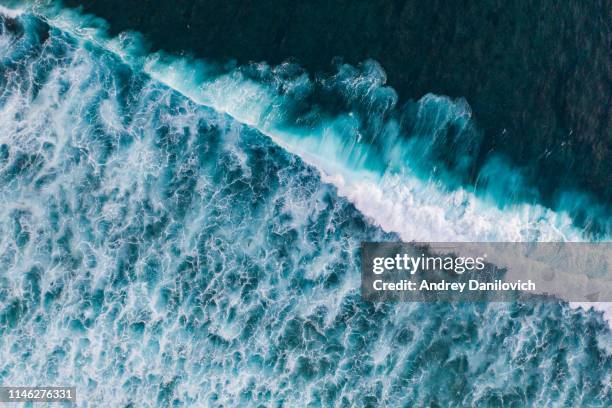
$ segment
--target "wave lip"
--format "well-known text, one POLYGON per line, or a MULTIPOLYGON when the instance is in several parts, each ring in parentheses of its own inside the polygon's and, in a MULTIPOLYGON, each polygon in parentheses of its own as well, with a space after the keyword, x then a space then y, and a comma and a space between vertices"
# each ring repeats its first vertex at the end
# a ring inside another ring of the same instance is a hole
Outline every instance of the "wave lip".
MULTIPOLYGON (((386 230, 397 232, 406 241, 558 241, 585 240, 581 230, 573 226, 571 217, 566 213, 558 213, 539 205, 522 204, 510 205, 501 208, 491 199, 481 198, 469 189, 460 186, 450 190, 446 188, 445 183, 432 175, 425 179, 418 161, 425 157, 429 162, 431 145, 446 144, 447 127, 453 127, 457 139, 468 138, 468 143, 456 143, 461 146, 468 146, 472 134, 469 109, 465 101, 454 102, 444 97, 428 95, 411 107, 416 113, 412 127, 418 135, 413 139, 404 140, 394 129, 397 125, 394 120, 378 125, 385 129, 375 136, 384 139, 384 143, 372 144, 362 141, 368 136, 359 132, 359 117, 351 113, 326 120, 317 119, 313 125, 296 128, 287 125, 283 115, 285 95, 271 94, 267 87, 251 80, 238 71, 212 79, 202 81, 199 75, 205 68, 182 61, 167 64, 161 63, 157 56, 152 56, 145 65, 145 69, 151 76, 184 94, 199 103, 229 114, 240 121, 258 129, 291 152, 298 155, 321 170, 325 180, 334 184, 342 195, 349 198, 362 212, 386 230)), ((375 88, 380 76, 373 79, 353 78, 351 82, 362 86, 365 80, 369 89, 375 88)), ((309 86, 307 78, 299 77, 286 88, 293 89, 309 86)), ((434 165, 432 170, 444 177, 445 173, 434 165)), ((387 99, 385 106, 392 106, 392 96, 385 95, 387 99)), ((373 102, 369 105, 372 109, 384 110, 373 102)), ((460 157, 456 166, 463 165, 460 157)))

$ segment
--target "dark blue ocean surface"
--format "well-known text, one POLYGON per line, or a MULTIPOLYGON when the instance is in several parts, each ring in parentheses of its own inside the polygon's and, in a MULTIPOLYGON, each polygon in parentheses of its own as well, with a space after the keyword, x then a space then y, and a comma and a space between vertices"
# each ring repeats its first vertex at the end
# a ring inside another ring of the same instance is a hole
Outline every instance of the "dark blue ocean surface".
MULTIPOLYGON (((372 304, 361 301, 358 250, 361 241, 396 240, 399 236, 381 231, 331 185, 322 182, 319 172, 263 134, 205 106, 129 66, 116 55, 26 13, 0 19, 0 379, 2 385, 76 385, 79 406, 176 406, 396 407, 427 406, 607 406, 612 398, 612 338, 600 313, 573 309, 563 303, 525 304, 372 304)), ((439 204, 448 208, 446 221, 460 223, 469 210, 451 200, 439 204)), ((509 210, 495 209, 500 226, 511 223, 502 217, 509 210)))
POLYGON ((105 18, 113 35, 132 29, 143 34, 152 48, 219 61, 234 60, 243 65, 253 61, 277 65, 289 60, 300 63, 313 78, 335 72, 334 58, 355 65, 367 59, 377 60, 388 74, 388 84, 397 91, 402 101, 417 100, 429 93, 466 98, 472 108, 476 122, 486 136, 471 153, 479 159, 469 163, 464 178, 474 184, 482 181, 479 174, 491 154, 503 154, 515 168, 521 168, 528 183, 546 205, 554 206, 564 192, 574 190, 593 195, 612 213, 612 106, 610 102, 612 62, 609 51, 612 35, 612 16, 608 0, 578 1, 537 0, 529 1, 489 0, 459 1, 386 0, 366 1, 344 0, 315 0, 304 2, 289 0, 187 0, 172 2, 165 0, 133 0, 64 0, 65 4, 105 18))

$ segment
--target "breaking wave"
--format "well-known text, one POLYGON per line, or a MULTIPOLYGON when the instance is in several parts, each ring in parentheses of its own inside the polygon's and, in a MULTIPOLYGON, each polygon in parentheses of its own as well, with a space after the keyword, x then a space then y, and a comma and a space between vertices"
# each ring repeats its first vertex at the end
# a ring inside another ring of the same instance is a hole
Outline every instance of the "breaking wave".
POLYGON ((578 224, 571 209, 551 209, 538 205, 519 173, 500 157, 492 159, 474 188, 467 182, 480 139, 465 101, 430 95, 399 108, 395 91, 384 86, 384 71, 373 61, 357 67, 339 63, 335 76, 314 79, 295 65, 226 67, 143 52, 140 42, 132 35, 112 39, 75 25, 74 16, 58 11, 44 19, 28 11, 3 13, 0 37, 0 350, 0 381, 4 384, 77 385, 79 406, 170 406, 193 405, 252 406, 273 404, 331 406, 469 405, 603 406, 611 397, 612 339, 601 313, 572 309, 564 302, 540 304, 368 304, 359 300, 358 243, 369 240, 498 241, 590 240, 588 225, 607 232, 606 215, 593 205, 578 224))

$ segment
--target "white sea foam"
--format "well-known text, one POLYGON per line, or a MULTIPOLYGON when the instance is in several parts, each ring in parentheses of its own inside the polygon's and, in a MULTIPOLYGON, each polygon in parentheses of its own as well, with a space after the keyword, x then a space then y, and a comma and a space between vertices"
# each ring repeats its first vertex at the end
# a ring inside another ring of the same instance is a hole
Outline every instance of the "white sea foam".
MULTIPOLYGON (((584 371, 584 362, 605 361, 611 349, 608 331, 592 316, 548 302, 521 309, 505 304, 389 304, 372 306, 358 300, 357 248, 361 237, 383 239, 381 231, 363 224, 346 200, 340 200, 295 156, 287 155, 262 136, 209 109, 202 108, 155 81, 136 75, 125 81, 125 67, 88 44, 76 44, 55 30, 47 41, 42 61, 32 52, 25 58, 26 75, 13 77, 2 110, 0 141, 10 147, 10 161, 21 151, 45 164, 40 172, 28 165, 3 185, 0 209, 0 246, 3 295, 2 312, 24 303, 14 327, 0 335, 1 367, 4 382, 27 384, 37 381, 65 381, 78 387, 79 406, 172 406, 258 406, 262 404, 364 406, 373 404, 393 406, 424 406, 435 397, 444 406, 457 395, 449 392, 458 378, 466 384, 462 405, 480 405, 518 385, 534 387, 533 406, 560 405, 558 393, 572 394, 562 401, 582 401, 607 395, 606 365, 584 371), (186 214, 178 214, 182 188, 177 183, 196 183, 186 214), (31 83, 41 77, 34 68, 46 74, 34 93, 31 83), (65 45, 69 45, 67 58, 53 58, 65 45), (27 235, 30 241, 19 244, 21 235, 27 235), (598 347, 583 346, 597 340, 598 347)), ((441 217, 461 237, 470 229, 455 226, 462 214, 461 200, 435 204, 449 193, 442 187, 407 173, 375 173, 348 165, 332 128, 322 138, 253 125, 266 131, 277 143, 320 168, 322 175, 348 194, 358 191, 352 200, 371 213, 373 224, 389 220, 388 230, 401 229, 403 223, 377 213, 387 200, 370 198, 372 191, 393 195, 398 182, 412 193, 416 228, 420 225, 418 205, 430 205, 450 213, 441 217)), ((265 113, 266 92, 250 111, 269 119, 279 110, 265 113)), ((243 91, 244 109, 253 102, 243 91)), ((446 231, 441 225, 428 236, 446 231)))
MULTIPOLYGON (((566 212, 557 212, 537 204, 518 204, 500 208, 493 202, 461 187, 450 191, 437 180, 422 180, 406 166, 400 170, 381 173, 372 172, 352 157, 347 157, 343 151, 343 135, 338 133, 339 126, 334 125, 333 120, 311 129, 309 133, 295 134, 278 126, 278 118, 282 116, 282 100, 264 85, 248 79, 236 71, 211 78, 206 77, 207 64, 173 57, 169 64, 158 54, 142 58, 138 52, 133 51, 139 47, 139 36, 122 35, 112 38, 105 36, 104 21, 89 17, 85 18, 74 12, 55 7, 37 10, 47 13, 50 22, 79 37, 97 44, 118 55, 127 63, 138 69, 142 69, 155 79, 202 105, 210 107, 264 133, 285 149, 319 169, 323 180, 334 185, 341 196, 345 197, 374 224, 389 232, 396 232, 404 241, 461 242, 552 242, 559 241, 582 242, 587 240, 582 231, 573 225, 571 217, 566 212)), ((604 312, 609 320, 612 316, 611 307, 608 303, 572 303, 576 307, 593 307, 604 312)), ((439 98, 441 102, 451 104, 456 103, 444 97, 429 95, 424 98, 439 98)), ((19 11, 4 9, 6 15, 19 15, 19 11)))
POLYGON ((2 14, 11 18, 15 18, 18 17, 23 14, 23 10, 18 8, 8 8, 1 5, 0 6, 0 14, 2 14))

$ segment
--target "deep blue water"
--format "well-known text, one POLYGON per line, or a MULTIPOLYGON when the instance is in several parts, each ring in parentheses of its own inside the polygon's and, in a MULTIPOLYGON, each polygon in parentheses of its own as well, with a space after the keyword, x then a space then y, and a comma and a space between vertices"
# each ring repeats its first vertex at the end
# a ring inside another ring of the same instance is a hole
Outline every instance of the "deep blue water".
MULTIPOLYGON (((438 157, 439 147, 398 138, 396 143, 377 143, 359 130, 393 126, 393 120, 354 127, 352 121, 373 115, 354 99, 356 117, 280 113, 299 92, 274 93, 288 84, 300 85, 299 76, 272 83, 241 71, 214 79, 199 89, 187 65, 149 60, 142 70, 101 46, 26 13, 0 19, 0 383, 4 385, 76 385, 79 406, 312 406, 362 407, 463 406, 606 406, 612 398, 612 337, 600 313, 573 309, 562 303, 524 304, 368 304, 359 299, 359 242, 406 238, 515 240, 585 238, 571 217, 536 205, 517 208, 499 202, 495 188, 483 196, 463 189, 452 176, 462 164, 438 157), (356 191, 367 186, 387 194, 378 202, 373 191, 356 191), (398 199, 405 200, 390 209, 382 204, 398 199), (433 153, 426 161, 409 160, 433 153), (312 164, 323 167, 323 176, 312 164)), ((421 136, 436 135, 441 125, 452 138, 473 137, 466 102, 430 95, 406 112, 410 131, 421 136)), ((377 90, 375 101, 393 100, 393 92, 364 80, 380 74, 372 61, 368 75, 346 74, 377 90)))

